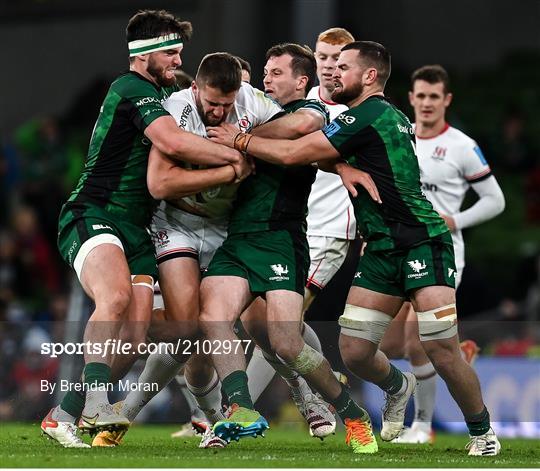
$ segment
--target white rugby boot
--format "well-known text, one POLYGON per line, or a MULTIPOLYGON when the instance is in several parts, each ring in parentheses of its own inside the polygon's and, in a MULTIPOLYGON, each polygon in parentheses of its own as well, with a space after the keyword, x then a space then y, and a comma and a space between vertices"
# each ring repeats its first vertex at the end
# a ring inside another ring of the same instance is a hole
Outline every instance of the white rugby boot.
POLYGON ((487 433, 479 436, 470 436, 470 440, 466 447, 469 451, 468 456, 495 456, 499 454, 501 449, 501 446, 494 431, 490 428, 487 433))
POLYGON ((91 448, 89 444, 84 443, 82 439, 77 434, 77 428, 74 423, 55 420, 52 416, 55 408, 52 408, 41 423, 41 429, 44 436, 59 443, 61 445, 66 448, 91 448))
POLYGON ((381 439, 385 441, 390 441, 396 438, 403 429, 406 407, 409 400, 415 391, 417 382, 416 377, 410 372, 404 372, 403 374, 407 383, 405 390, 400 394, 385 394, 385 399, 386 401, 382 411, 382 418, 381 439))

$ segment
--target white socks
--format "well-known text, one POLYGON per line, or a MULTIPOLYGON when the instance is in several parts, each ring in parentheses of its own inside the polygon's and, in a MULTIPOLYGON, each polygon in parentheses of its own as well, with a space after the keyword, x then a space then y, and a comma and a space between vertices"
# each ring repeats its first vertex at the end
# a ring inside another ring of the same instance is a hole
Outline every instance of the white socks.
POLYGON ((189 384, 187 378, 185 378, 187 388, 194 397, 199 407, 204 413, 211 423, 215 423, 225 418, 222 411, 222 404, 221 383, 216 371, 214 370, 212 379, 209 384, 203 387, 195 387, 189 384))
POLYGON ((124 402, 122 409, 122 413, 132 422, 143 407, 177 375, 183 364, 179 362, 167 353, 151 354, 147 360, 144 368, 137 382, 141 385, 147 384, 152 385, 157 384, 157 387, 145 388, 150 390, 145 392, 144 387, 140 387, 133 391, 130 391, 124 402))
MULTIPOLYGON (((291 389, 295 402, 304 395, 312 392, 306 381, 293 370, 274 355, 269 355, 256 346, 246 371, 248 378, 248 388, 254 404, 272 380, 276 372, 285 380, 291 389), (300 383, 297 386, 296 382, 300 383)), ((322 353, 322 347, 316 333, 308 324, 304 322, 303 327, 303 339, 308 345, 320 353, 322 353)))
POLYGON ((431 424, 433 417, 435 402, 437 378, 436 372, 431 362, 420 366, 412 366, 412 371, 416 377, 418 382, 414 399, 415 405, 415 415, 413 425, 415 428, 420 427, 429 431, 431 430, 431 424))
POLYGON ((265 358, 261 349, 257 346, 255 346, 253 354, 247 367, 246 372, 248 379, 248 389, 254 405, 261 395, 270 383, 275 375, 276 371, 265 358))

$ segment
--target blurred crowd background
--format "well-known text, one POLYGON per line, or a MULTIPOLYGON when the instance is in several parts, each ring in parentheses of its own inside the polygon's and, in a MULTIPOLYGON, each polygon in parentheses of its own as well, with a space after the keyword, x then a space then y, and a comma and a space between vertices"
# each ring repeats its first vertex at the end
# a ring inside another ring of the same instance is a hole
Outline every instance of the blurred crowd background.
MULTIPOLYGON (((40 379, 56 379, 60 362, 39 354, 42 342, 63 341, 73 281, 72 273, 60 258, 56 246, 57 217, 60 207, 76 183, 84 164, 88 141, 103 98, 113 78, 128 67, 124 30, 129 18, 139 8, 166 8, 194 24, 194 38, 185 47, 183 70, 193 76, 204 53, 225 50, 247 59, 253 67, 252 85, 261 86, 265 49, 279 42, 292 41, 313 46, 318 32, 332 26, 344 26, 358 39, 376 40, 386 45, 393 55, 393 71, 386 94, 412 118, 407 98, 410 72, 421 65, 438 62, 449 70, 454 98, 448 117, 450 123, 475 139, 483 150, 506 196, 506 211, 494 220, 465 231, 467 265, 458 295, 462 334, 479 342, 484 356, 540 357, 540 53, 540 1, 524 0, 510 4, 501 0, 453 1, 405 0, 357 1, 306 0, 265 2, 257 0, 98 1, 89 3, 64 0, 0 0, 0 40, 3 45, 3 69, 0 79, 1 99, 0 132, 0 420, 36 420, 50 407, 54 398, 40 390, 40 379)), ((323 322, 328 312, 336 310, 336 294, 344 291, 338 279, 311 309, 311 320, 323 322)), ((172 395, 156 411, 156 418, 179 420, 183 412, 181 399, 172 395), (178 415, 166 412, 172 407, 178 415)), ((319 323, 319 328, 326 333, 324 346, 337 360, 335 335, 319 323)), ((531 374, 540 376, 538 362, 532 364, 531 374)))

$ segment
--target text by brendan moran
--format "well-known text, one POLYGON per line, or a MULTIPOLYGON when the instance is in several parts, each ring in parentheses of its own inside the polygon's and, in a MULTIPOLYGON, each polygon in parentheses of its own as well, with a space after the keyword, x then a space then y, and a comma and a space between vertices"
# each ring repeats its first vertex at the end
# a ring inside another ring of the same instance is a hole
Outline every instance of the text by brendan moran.
POLYGON ((133 382, 126 380, 121 380, 116 383, 116 388, 114 383, 105 383, 101 384, 93 383, 91 384, 79 382, 74 383, 67 380, 61 380, 58 382, 53 382, 45 380, 41 380, 41 392, 47 392, 52 395, 55 391, 58 385, 61 392, 75 391, 76 392, 99 391, 105 391, 107 392, 115 390, 120 391, 146 391, 159 392, 158 383, 145 383, 133 382))

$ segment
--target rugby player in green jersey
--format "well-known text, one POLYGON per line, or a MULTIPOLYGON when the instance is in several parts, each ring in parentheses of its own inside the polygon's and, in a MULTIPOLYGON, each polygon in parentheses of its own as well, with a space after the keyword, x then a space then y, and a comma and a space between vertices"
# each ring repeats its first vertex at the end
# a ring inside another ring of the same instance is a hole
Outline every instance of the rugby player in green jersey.
MULTIPOLYGON (((256 338, 262 348, 277 355, 281 361, 301 375, 333 405, 346 423, 348 441, 356 453, 375 453, 378 448, 372 430, 368 414, 356 404, 335 377, 328 362, 321 354, 304 342, 301 333, 303 299, 309 263, 309 252, 306 236, 307 201, 316 170, 312 165, 304 165, 291 168, 257 161, 255 174, 247 178, 240 186, 230 219, 227 239, 217 251, 201 284, 201 327, 210 341, 225 344, 236 340, 233 325, 244 309, 259 295, 266 299, 266 325, 256 338)), ((214 424, 214 432, 227 440, 262 433, 268 425, 265 419, 254 410, 247 383, 244 351, 236 351, 226 355, 213 353, 213 361, 232 409, 230 417, 214 424)), ((305 121, 300 112, 312 114, 318 111, 320 118, 312 124, 312 130, 321 129, 328 115, 323 105, 315 100, 304 100, 315 79, 316 69, 315 59, 311 51, 298 45, 287 44, 275 46, 267 54, 266 73, 291 75, 296 78, 288 87, 288 93, 280 93, 284 109, 305 121)), ((267 85, 267 92, 273 93, 272 85, 267 85)), ((241 138, 246 135, 237 131, 236 135, 241 138)))
POLYGON ((390 55, 381 44, 360 40, 343 47, 334 76, 336 87, 331 99, 350 107, 323 130, 295 140, 269 140, 247 134, 230 136, 233 131, 222 128, 209 129, 209 134, 215 141, 234 146, 270 163, 286 165, 303 165, 317 161, 332 163, 353 196, 357 221, 367 243, 348 297, 346 309, 339 321, 341 326, 340 349, 345 365, 358 376, 375 383, 386 392, 381 438, 386 441, 394 439, 402 430, 406 404, 415 389, 414 375, 397 370, 377 347, 385 331, 405 300, 410 299, 418 315, 420 339, 437 372, 445 380, 453 397, 463 413, 470 433, 469 455, 492 456, 499 452, 500 446, 490 424, 489 414, 484 404, 476 372, 461 358, 457 330, 454 278, 455 267, 452 240, 445 223, 421 192, 419 168, 415 152, 414 132, 407 117, 384 98, 384 88, 390 73, 390 55), (357 191, 354 184, 359 184, 364 188, 357 191))
POLYGON ((175 80, 174 71, 181 63, 180 55, 184 44, 191 36, 191 23, 181 21, 165 11, 145 10, 130 18, 126 31, 130 60, 130 70, 116 79, 107 93, 94 128, 84 169, 77 186, 62 209, 59 219, 58 245, 63 258, 74 268, 83 288, 96 304, 85 331, 85 365, 81 381, 69 390, 60 405, 51 410, 41 425, 43 432, 66 447, 87 447, 76 434, 74 423, 80 417, 79 427, 93 433, 105 428, 124 429, 130 421, 112 409, 107 396, 111 381, 121 378, 137 357, 136 352, 138 345, 144 342, 152 310, 153 287, 157 272, 153 245, 147 231, 154 204, 146 185, 148 156, 152 144, 172 158, 200 164, 238 164, 243 158, 240 153, 179 129, 174 120, 162 106, 162 101, 174 90, 175 80), (121 339, 131 343, 133 350, 121 355, 112 352, 116 340, 121 339))

